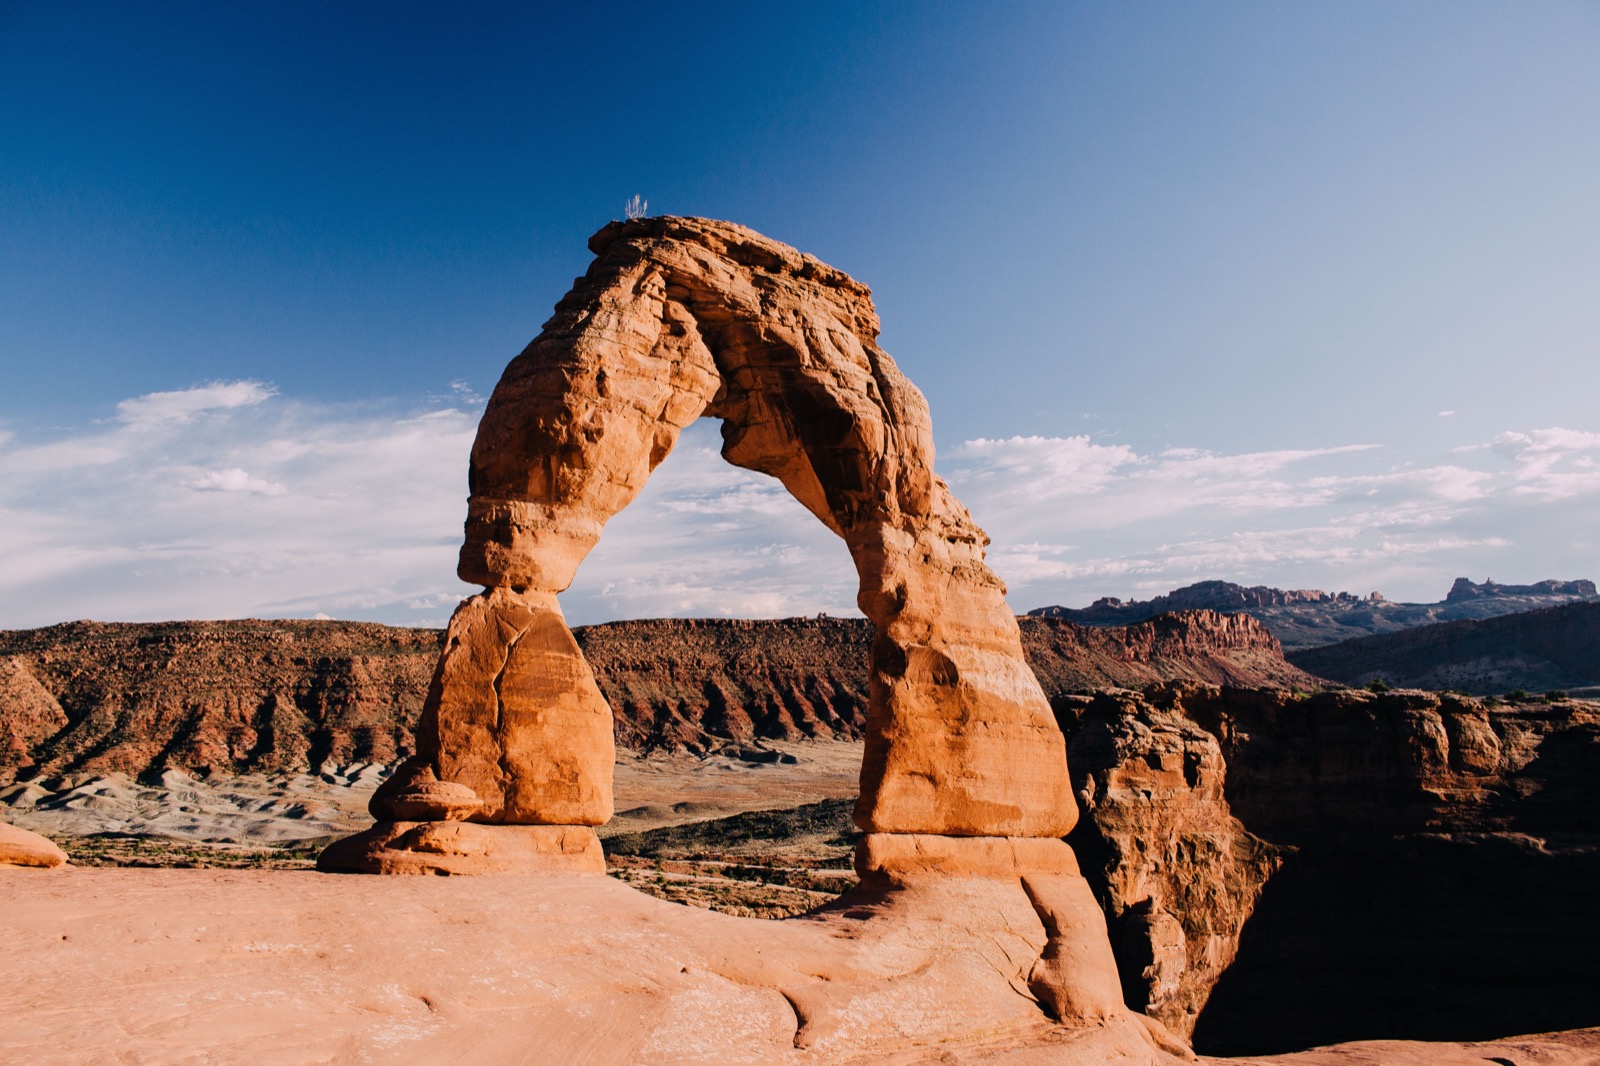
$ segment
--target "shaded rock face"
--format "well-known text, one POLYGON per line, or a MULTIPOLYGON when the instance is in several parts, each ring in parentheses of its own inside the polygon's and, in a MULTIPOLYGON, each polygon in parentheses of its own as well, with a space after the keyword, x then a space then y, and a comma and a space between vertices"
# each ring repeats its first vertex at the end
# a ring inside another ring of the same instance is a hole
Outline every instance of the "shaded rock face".
POLYGON ((1071 839, 1108 918, 1127 997, 1177 1029, 1190 1020, 1196 1049, 1213 1054, 1261 1054, 1358 1039, 1477 1039, 1600 1024, 1600 1002, 1593 994, 1593 960, 1600 951, 1600 924, 1593 920, 1594 886, 1600 876, 1600 706, 1583 702, 1498 706, 1425 692, 1325 692, 1302 697, 1285 691, 1170 686, 1137 695, 1102 696, 1063 708, 1073 768, 1089 813, 1071 839), (1195 952, 1196 929, 1211 948, 1195 952), (1226 970, 1209 963, 1234 955, 1226 970))
POLYGON ((1148 699, 1129 693, 1107 693, 1058 701, 1069 742, 1069 761, 1084 816, 1069 840, 1105 911, 1126 1003, 1188 1040, 1216 981, 1234 960, 1241 932, 1265 884, 1281 865, 1284 850, 1255 837, 1232 815, 1224 793, 1226 767, 1218 739, 1173 708, 1172 689, 1154 689, 1148 699))
POLYGON ((865 753, 857 823, 871 832, 1047 837, 1064 835, 1075 821, 1061 738, 1042 690, 1024 661, 1016 621, 1004 602, 1004 587, 982 561, 987 538, 933 470, 933 443, 927 402, 876 343, 878 321, 865 287, 826 265, 737 225, 696 219, 660 218, 610 224, 589 242, 598 257, 529 347, 509 365, 487 406, 474 446, 461 578, 491 590, 458 609, 419 730, 419 764, 479 791, 486 820, 592 823, 609 816, 610 722, 593 711, 604 704, 554 604, 609 519, 632 500, 688 423, 703 415, 722 419, 725 459, 774 477, 845 542, 861 578, 858 605, 874 626, 865 753), (517 705, 499 681, 530 685, 549 681, 539 697, 517 705), (539 661, 520 668, 516 646, 537 631, 539 661), (537 716, 558 690, 563 707, 559 729, 537 716), (507 791, 520 781, 541 782, 524 796, 507 791))
MULTIPOLYGON (((1459 690, 1482 695, 1520 689, 1540 692, 1555 689, 1589 689, 1600 685, 1600 603, 1576 603, 1486 619, 1445 622, 1396 633, 1360 638, 1294 653, 1293 661, 1302 668, 1344 683, 1364 685, 1376 679, 1394 686, 1459 690)), ((1472 595, 1459 597, 1468 604, 1479 602, 1472 595)), ((1588 582, 1573 582, 1566 585, 1587 586, 1588 582)))

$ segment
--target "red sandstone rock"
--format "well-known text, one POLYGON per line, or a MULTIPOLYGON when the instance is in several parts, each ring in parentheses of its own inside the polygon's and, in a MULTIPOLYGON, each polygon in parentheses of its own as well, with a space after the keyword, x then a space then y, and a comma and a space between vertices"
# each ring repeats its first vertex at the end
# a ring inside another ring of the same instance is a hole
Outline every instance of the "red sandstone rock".
POLYGON ((68 861, 66 854, 50 840, 36 833, 0 822, 0 865, 9 865, 46 868, 61 866, 68 861))
MULTIPOLYGON (((1126 1002, 1188 1040, 1216 982, 1237 955, 1240 934, 1269 878, 1280 867, 1282 850, 1249 833, 1231 812, 1224 791, 1226 769, 1218 740, 1179 712, 1165 710, 1134 694, 1105 694, 1078 700, 1068 723, 1070 761, 1086 815, 1070 840, 1102 897, 1126 1002)), ((1171 705, 1180 689, 1152 689, 1146 696, 1171 705)))
POLYGON ((372 829, 335 843, 319 856, 317 869, 329 873, 430 874, 465 875, 539 871, 604 874, 606 865, 598 838, 591 827, 544 825, 489 826, 457 821, 403 822, 381 822, 372 829))
POLYGON ((879 326, 867 289, 830 267, 741 227, 707 220, 663 218, 609 225, 589 242, 598 257, 529 347, 508 366, 486 409, 472 453, 466 537, 457 572, 488 590, 457 610, 419 727, 418 755, 374 803, 377 813, 398 816, 391 800, 420 793, 430 778, 470 788, 482 805, 471 819, 512 824, 596 825, 610 816, 611 716, 555 602, 611 517, 632 501, 688 423, 705 414, 722 419, 725 459, 773 476, 846 543, 862 580, 857 603, 874 625, 866 748, 856 822, 873 833, 1059 838, 1075 821, 1061 738, 1040 685, 1027 665, 1003 585, 982 561, 987 538, 933 471, 933 444, 927 403, 875 342, 879 326))
POLYGON ((1600 707, 1576 701, 1508 706, 1420 691, 1297 693, 1193 686, 1057 700, 1086 814, 1069 840, 1106 913, 1128 1003, 1159 1018, 1208 1054, 1259 1054, 1378 1035, 1485 1037, 1588 1025, 1600 1019, 1591 990, 1600 929, 1590 918, 1600 865, 1600 707))

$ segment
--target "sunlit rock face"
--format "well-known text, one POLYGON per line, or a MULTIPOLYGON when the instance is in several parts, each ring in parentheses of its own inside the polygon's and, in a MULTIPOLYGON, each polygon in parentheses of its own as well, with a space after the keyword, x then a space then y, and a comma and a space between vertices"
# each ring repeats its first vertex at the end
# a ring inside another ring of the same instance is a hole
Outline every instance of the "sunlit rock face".
POLYGON ((1002 838, 1062 838, 1076 822, 1061 733, 1025 656, 1003 584, 983 562, 987 538, 933 470, 933 442, 927 402, 875 342, 880 327, 867 288, 827 265, 737 225, 698 219, 656 218, 609 224, 589 241, 597 257, 528 348, 507 367, 487 406, 472 453, 468 515, 458 573, 486 590, 456 611, 418 730, 418 755, 373 800, 380 821, 416 820, 444 781, 470 789, 480 806, 467 812, 458 796, 431 816, 484 823, 594 826, 611 816, 612 716, 555 602, 612 517, 632 501, 689 423, 704 415, 722 420, 723 455, 730 463, 773 476, 846 544, 860 577, 859 606, 873 623, 864 760, 856 822, 869 833, 1002 838))

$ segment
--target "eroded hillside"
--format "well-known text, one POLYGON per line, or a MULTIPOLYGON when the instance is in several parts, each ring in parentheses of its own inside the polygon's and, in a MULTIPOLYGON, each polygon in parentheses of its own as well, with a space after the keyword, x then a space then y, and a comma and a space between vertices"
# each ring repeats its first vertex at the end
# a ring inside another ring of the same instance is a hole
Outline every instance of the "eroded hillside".
MULTIPOLYGON (((439 652, 441 633, 350 622, 246 620, 144 624, 75 623, 0 636, 0 780, 67 773, 156 773, 172 767, 191 772, 295 771, 331 763, 391 762, 412 751, 414 726, 439 652)), ((580 628, 575 633, 616 716, 616 740, 627 748, 702 751, 748 739, 858 738, 866 717, 869 626, 863 619, 667 620, 623 622, 580 628)), ((1192 612, 1127 627, 1090 629, 1048 619, 1021 619, 1024 648, 1048 696, 1181 680, 1247 686, 1315 687, 1315 680, 1284 661, 1277 642, 1249 617, 1192 612)))

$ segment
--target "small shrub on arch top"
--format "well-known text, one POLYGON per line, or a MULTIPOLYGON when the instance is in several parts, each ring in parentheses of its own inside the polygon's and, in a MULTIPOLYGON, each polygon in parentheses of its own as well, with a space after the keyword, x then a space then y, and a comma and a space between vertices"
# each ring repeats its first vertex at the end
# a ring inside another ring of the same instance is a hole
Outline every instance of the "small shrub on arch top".
POLYGON ((1375 678, 1368 682, 1365 687, 1368 691, 1376 693, 1382 693, 1390 691, 1391 686, 1380 678, 1375 678))

